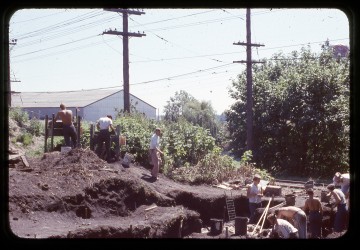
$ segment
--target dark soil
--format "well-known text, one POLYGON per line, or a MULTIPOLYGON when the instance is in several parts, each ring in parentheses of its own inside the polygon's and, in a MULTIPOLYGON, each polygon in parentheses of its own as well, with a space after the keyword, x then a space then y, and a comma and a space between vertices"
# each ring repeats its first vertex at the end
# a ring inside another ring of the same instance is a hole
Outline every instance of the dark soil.
MULTIPOLYGON (((203 185, 194 186, 175 182, 160 173, 158 181, 151 180, 149 169, 131 164, 125 167, 120 162, 108 163, 102 160, 91 150, 79 149, 74 149, 67 153, 53 152, 44 154, 42 158, 36 158, 26 157, 30 167, 26 167, 20 159, 13 160, 9 166, 9 200, 8 229, 15 237, 24 238, 200 238, 210 238, 214 239, 225 238, 241 239, 252 238, 268 238, 268 224, 264 224, 264 231, 261 235, 255 236, 248 234, 244 236, 235 235, 234 228, 234 223, 228 220, 225 197, 230 197, 234 198, 236 216, 244 217, 248 216, 248 204, 245 188, 234 189, 230 191, 211 186, 203 185), (224 220, 223 229, 219 234, 215 235, 211 232, 211 222, 213 218, 224 220), (225 228, 229 229, 226 235, 225 228)), ((288 189, 284 188, 281 194, 296 193, 296 206, 302 206, 306 197, 304 189, 288 189)), ((331 226, 331 219, 332 213, 327 208, 325 222, 329 224, 325 229, 331 226)), ((271 206, 277 205, 284 201, 284 197, 276 197, 271 206)), ((315 189, 315 196, 320 196, 321 189, 315 189)), ((271 197, 264 197, 264 208, 271 197)), ((247 225, 250 232, 254 225, 247 225)), ((259 209, 258 214, 258 219, 263 210, 259 209)), ((326 234, 331 237, 330 230, 326 234)))

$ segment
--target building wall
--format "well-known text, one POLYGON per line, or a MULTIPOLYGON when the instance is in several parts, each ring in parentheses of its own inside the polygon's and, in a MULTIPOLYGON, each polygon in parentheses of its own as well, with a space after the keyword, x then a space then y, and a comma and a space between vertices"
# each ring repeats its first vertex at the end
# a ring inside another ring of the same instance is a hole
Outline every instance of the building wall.
MULTIPOLYGON (((86 106, 82 107, 78 107, 77 114, 81 116, 82 120, 90 122, 95 122, 101 117, 105 116, 109 114, 115 119, 119 111, 123 111, 124 103, 124 98, 123 91, 118 91, 111 95, 98 100, 86 106)), ((138 98, 130 94, 130 98, 131 112, 135 109, 139 112, 142 113, 147 117, 151 119, 156 119, 156 108, 152 106, 138 98)), ((61 109, 58 107, 21 107, 28 112, 30 118, 34 117, 44 119, 47 114, 50 120, 53 114, 57 115, 55 114, 61 109)), ((76 115, 76 107, 66 107, 73 111, 73 115, 76 115)))
POLYGON ((156 119, 156 108, 146 103, 140 99, 130 95, 130 106, 135 108, 138 112, 142 113, 147 117, 151 119, 156 119))
MULTIPOLYGON (((83 119, 90 122, 96 122, 99 118, 107 115, 111 115, 115 120, 119 111, 124 110, 123 91, 121 91, 98 101, 83 108, 83 115, 84 113, 83 119)), ((156 118, 156 108, 153 107, 139 99, 131 95, 130 96, 130 105, 136 107, 136 110, 146 115, 146 117, 154 119, 156 118)))
MULTIPOLYGON (((34 117, 38 119, 44 120, 46 115, 48 115, 48 119, 51 120, 52 118, 52 114, 56 115, 60 108, 48 107, 38 107, 34 108, 28 107, 30 108, 21 108, 28 113, 29 117, 29 119, 32 119, 34 117)), ((75 108, 69 107, 67 107, 67 109, 72 110, 74 116, 76 115, 76 111, 75 108)), ((77 115, 80 115, 82 118, 82 114, 81 110, 77 112, 77 115)))

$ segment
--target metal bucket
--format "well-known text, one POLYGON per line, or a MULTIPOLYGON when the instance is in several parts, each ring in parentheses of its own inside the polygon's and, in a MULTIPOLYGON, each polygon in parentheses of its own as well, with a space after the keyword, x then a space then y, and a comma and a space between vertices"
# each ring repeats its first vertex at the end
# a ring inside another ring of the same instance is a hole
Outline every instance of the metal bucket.
POLYGON ((246 217, 235 217, 235 234, 238 235, 246 235, 247 233, 247 228, 248 218, 246 217))
POLYGON ((222 233, 223 229, 223 220, 219 219, 212 219, 210 220, 211 222, 211 228, 210 233, 213 235, 217 235, 221 233, 222 233))

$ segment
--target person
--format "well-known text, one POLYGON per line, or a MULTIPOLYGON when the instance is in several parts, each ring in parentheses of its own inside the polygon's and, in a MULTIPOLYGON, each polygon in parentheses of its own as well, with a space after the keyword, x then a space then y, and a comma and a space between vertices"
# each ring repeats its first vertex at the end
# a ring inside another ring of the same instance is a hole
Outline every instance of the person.
POLYGON ((160 144, 161 130, 160 128, 156 128, 153 135, 152 136, 150 142, 150 153, 153 167, 151 173, 152 179, 157 180, 158 178, 159 168, 160 163, 161 165, 161 160, 160 155, 163 155, 163 153, 160 149, 160 144))
POLYGON ((299 238, 298 234, 298 230, 289 222, 286 220, 277 218, 275 214, 272 214, 268 215, 267 219, 270 223, 272 226, 272 233, 274 236, 274 231, 280 238, 287 239, 295 239, 299 238))
POLYGON ((97 127, 99 130, 97 141, 98 139, 97 143, 99 150, 102 146, 104 141, 105 142, 106 152, 106 159, 108 162, 111 161, 111 156, 110 152, 111 144, 111 135, 110 128, 112 132, 116 134, 115 128, 113 127, 112 116, 110 115, 105 116, 107 117, 101 117, 97 122, 97 127))
POLYGON ((292 221, 294 225, 298 230, 299 238, 302 239, 306 239, 307 237, 307 217, 305 213, 301 208, 294 206, 289 206, 285 207, 281 207, 277 209, 274 211, 277 217, 282 219, 283 218, 292 221))
POLYGON ((329 192, 328 196, 332 196, 335 200, 334 205, 333 203, 331 207, 332 209, 336 207, 337 207, 337 210, 335 214, 334 225, 334 231, 337 232, 341 232, 346 229, 347 212, 346 203, 346 199, 344 194, 340 189, 336 189, 334 184, 328 184, 327 188, 329 192))
POLYGON ((350 177, 349 173, 347 173, 341 174, 340 172, 336 172, 333 178, 333 184, 336 186, 341 186, 341 190, 345 195, 346 199, 347 198, 349 197, 350 185, 350 177))
POLYGON ((305 201, 304 207, 303 209, 307 214, 308 212, 309 222, 309 226, 311 238, 317 238, 317 239, 321 238, 321 232, 322 222, 323 210, 322 205, 320 199, 314 197, 314 192, 312 188, 306 189, 306 193, 310 196, 305 201))
POLYGON ((55 118, 55 121, 61 119, 61 120, 63 124, 63 134, 65 142, 66 147, 71 147, 73 148, 77 146, 77 133, 75 128, 72 122, 73 118, 73 114, 71 110, 66 109, 66 107, 62 102, 60 105, 60 109, 61 109, 57 114, 55 118))
POLYGON ((257 174, 255 174, 253 178, 253 183, 249 185, 248 184, 247 193, 247 197, 249 200, 249 208, 250 214, 249 223, 251 224, 255 224, 254 217, 256 209, 262 207, 262 201, 261 197, 263 196, 263 188, 261 184, 260 185, 261 176, 257 174))

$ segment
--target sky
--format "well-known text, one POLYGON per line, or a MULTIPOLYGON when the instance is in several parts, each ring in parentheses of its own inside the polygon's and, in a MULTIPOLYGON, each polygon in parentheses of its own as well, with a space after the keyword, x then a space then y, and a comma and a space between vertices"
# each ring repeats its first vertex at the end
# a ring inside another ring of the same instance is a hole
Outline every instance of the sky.
MULTIPOLYGON (((183 89, 199 101, 209 101, 217 114, 220 114, 236 101, 229 96, 229 89, 233 80, 246 69, 244 64, 233 61, 246 60, 246 46, 232 44, 246 41, 246 9, 213 9, 207 8, 201 9, 140 9, 145 14, 128 16, 129 32, 145 34, 141 37, 130 37, 129 42, 129 69, 130 93, 157 108, 158 114, 162 115, 165 105, 176 93, 183 89)), ((101 9, 22 9, 14 13, 9 24, 11 90, 19 92, 38 92, 69 91, 85 89, 123 89, 122 56, 123 43, 122 36, 103 34, 107 29, 122 31, 122 14, 101 9)), ((309 45, 313 52, 320 52, 321 45, 327 40, 333 45, 340 44, 349 46, 349 22, 345 13, 338 9, 321 8, 287 9, 267 9, 253 8, 251 12, 251 42, 265 46, 252 48, 252 59, 260 61, 266 59, 277 53, 288 54, 309 45)))

